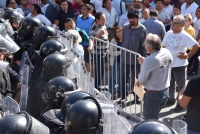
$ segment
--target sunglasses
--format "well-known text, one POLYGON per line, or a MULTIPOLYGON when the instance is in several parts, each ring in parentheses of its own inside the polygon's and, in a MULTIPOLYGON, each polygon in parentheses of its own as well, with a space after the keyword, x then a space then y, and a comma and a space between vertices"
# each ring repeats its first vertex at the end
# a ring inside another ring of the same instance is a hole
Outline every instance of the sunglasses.
POLYGON ((10 4, 14 5, 15 4, 17 3, 15 2, 10 2, 10 4))

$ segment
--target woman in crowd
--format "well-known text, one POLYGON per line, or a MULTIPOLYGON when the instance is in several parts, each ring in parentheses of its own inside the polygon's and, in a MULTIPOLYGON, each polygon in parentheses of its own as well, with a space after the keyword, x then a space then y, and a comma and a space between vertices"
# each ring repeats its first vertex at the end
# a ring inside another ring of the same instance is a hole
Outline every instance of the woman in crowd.
MULTIPOLYGON (((105 68, 104 70, 105 55, 103 54, 105 54, 107 50, 109 45, 106 43, 102 43, 96 40, 94 40, 93 54, 92 55, 93 61, 92 61, 95 67, 95 88, 100 90, 102 85, 101 83, 101 79, 103 78, 105 68)), ((100 39, 105 41, 108 42, 108 34, 107 29, 105 25, 106 21, 106 15, 101 12, 97 12, 95 16, 95 20, 92 25, 89 32, 89 35, 100 39)))
POLYGON ((195 29, 192 27, 193 23, 192 16, 190 14, 186 14, 185 16, 184 14, 185 21, 184 30, 194 38, 195 33, 195 29))
POLYGON ((32 4, 31 10, 31 14, 30 12, 26 17, 33 17, 37 18, 43 23, 46 25, 51 25, 51 23, 43 14, 39 5, 37 4, 32 4))
POLYGON ((91 15, 95 16, 96 12, 95 7, 93 3, 89 3, 90 7, 91 7, 90 11, 91 15))
POLYGON ((21 8, 17 8, 17 4, 15 0, 6 0, 6 7, 9 7, 17 11, 22 14, 23 14, 23 12, 21 8))
POLYGON ((19 4, 18 8, 21 8, 24 14, 24 16, 26 16, 30 13, 31 13, 30 7, 28 3, 28 0, 21 0, 20 2, 20 6, 19 4))
POLYGON ((122 46, 122 27, 119 26, 115 28, 114 33, 114 37, 111 41, 112 44, 115 44, 116 46, 113 45, 110 45, 109 47, 110 63, 111 68, 109 78, 109 92, 113 95, 112 98, 112 99, 116 99, 118 93, 119 95, 120 91, 120 80, 119 82, 120 76, 118 75, 120 75, 118 70, 120 70, 120 53, 121 55, 120 49, 116 47, 117 46, 122 47, 120 46, 122 46))

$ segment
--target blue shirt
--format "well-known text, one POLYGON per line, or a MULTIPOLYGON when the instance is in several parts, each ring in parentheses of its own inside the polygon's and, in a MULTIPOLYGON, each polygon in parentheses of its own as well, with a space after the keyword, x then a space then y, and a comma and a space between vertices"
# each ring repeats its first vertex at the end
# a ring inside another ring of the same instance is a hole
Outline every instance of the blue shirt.
POLYGON ((156 9, 156 4, 153 2, 155 1, 151 2, 149 5, 153 8, 151 9, 156 9))
POLYGON ((66 18, 72 18, 73 19, 75 17, 73 12, 71 11, 73 10, 68 9, 67 13, 63 12, 65 11, 60 10, 57 15, 55 20, 58 20, 59 22, 58 26, 61 31, 65 29, 64 25, 66 18))
POLYGON ((89 35, 89 30, 92 24, 95 19, 93 15, 92 17, 91 13, 85 20, 82 15, 80 15, 77 17, 76 24, 77 27, 83 30, 89 35))
POLYGON ((21 8, 23 12, 24 14, 24 16, 27 16, 30 12, 31 14, 31 12, 30 8, 28 8, 22 9, 20 4, 18 7, 19 8, 21 8))
POLYGON ((162 36, 166 34, 165 27, 163 23, 155 18, 149 18, 149 19, 145 21, 142 23, 145 27, 147 31, 147 33, 150 33, 158 35, 162 41, 162 36))

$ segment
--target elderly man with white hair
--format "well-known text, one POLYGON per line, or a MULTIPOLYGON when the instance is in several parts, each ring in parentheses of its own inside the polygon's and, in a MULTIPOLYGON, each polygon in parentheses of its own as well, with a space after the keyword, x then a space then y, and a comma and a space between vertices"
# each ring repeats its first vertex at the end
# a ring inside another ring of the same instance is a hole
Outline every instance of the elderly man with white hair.
MULTIPOLYGON (((185 22, 185 20, 183 16, 179 15, 175 16, 174 17, 172 23, 172 30, 169 31, 165 36, 162 42, 162 46, 166 47, 171 53, 173 57, 173 61, 171 73, 171 80, 169 90, 169 97, 168 104, 174 104, 176 100, 174 95, 175 87, 175 81, 176 83, 178 88, 178 92, 182 90, 186 83, 187 72, 188 58, 192 57, 198 50, 199 49, 199 45, 197 41, 183 29, 185 22), (192 48, 190 52, 187 54, 186 52, 187 48, 192 48)), ((175 107, 174 111, 181 111, 183 108, 177 103, 176 107, 175 107)))
POLYGON ((171 53, 165 48, 161 48, 161 41, 158 35, 149 33, 147 36, 144 43, 145 50, 151 55, 145 58, 143 57, 139 57, 138 60, 141 65, 142 62, 142 67, 140 72, 138 76, 138 81, 137 81, 135 86, 139 86, 140 84, 144 85, 146 92, 144 96, 144 102, 143 109, 144 113, 143 113, 145 120, 152 119, 158 119, 159 117, 159 113, 164 106, 166 105, 168 98, 169 94, 170 78, 171 73, 172 57, 171 53))

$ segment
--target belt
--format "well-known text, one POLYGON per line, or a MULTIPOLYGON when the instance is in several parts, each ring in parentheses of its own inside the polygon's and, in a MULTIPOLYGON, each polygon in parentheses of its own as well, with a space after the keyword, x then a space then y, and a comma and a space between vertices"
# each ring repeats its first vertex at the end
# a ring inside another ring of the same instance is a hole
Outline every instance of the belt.
POLYGON ((145 88, 145 91, 148 92, 161 92, 165 91, 169 89, 169 88, 169 87, 162 90, 150 90, 145 88))

